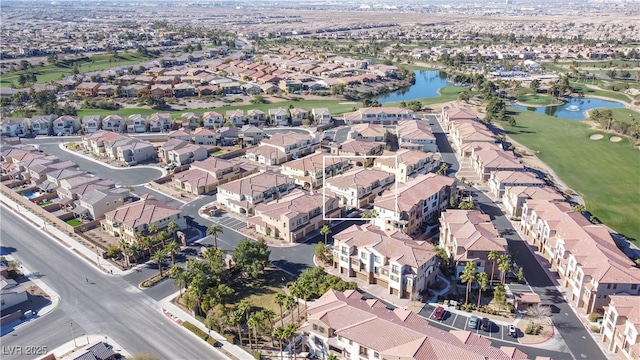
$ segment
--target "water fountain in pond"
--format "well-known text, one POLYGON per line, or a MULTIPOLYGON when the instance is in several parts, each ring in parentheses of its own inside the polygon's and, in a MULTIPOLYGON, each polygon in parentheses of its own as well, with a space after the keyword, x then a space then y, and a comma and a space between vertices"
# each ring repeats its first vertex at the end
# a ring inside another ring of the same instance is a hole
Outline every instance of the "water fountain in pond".
POLYGON ((567 106, 566 110, 569 111, 575 112, 580 111, 580 107, 577 105, 574 104, 567 106))

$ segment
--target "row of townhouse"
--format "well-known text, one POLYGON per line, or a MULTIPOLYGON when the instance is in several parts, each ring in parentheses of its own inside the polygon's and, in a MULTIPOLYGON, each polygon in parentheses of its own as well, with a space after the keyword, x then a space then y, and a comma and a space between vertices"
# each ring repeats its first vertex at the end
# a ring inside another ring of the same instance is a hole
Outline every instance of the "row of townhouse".
POLYGON ((365 107, 352 112, 345 113, 343 116, 344 123, 350 124, 371 123, 383 125, 395 125, 401 120, 409 120, 413 119, 414 115, 413 111, 404 108, 394 107, 365 107))
POLYGON ((370 168, 365 168, 357 167, 342 174, 334 176, 326 180, 324 186, 325 193, 337 198, 340 205, 352 209, 360 209, 373 202, 375 198, 381 194, 385 190, 393 186, 395 182, 395 175, 386 171, 370 168))
POLYGON ((227 111, 225 115, 215 111, 205 112, 202 116, 203 127, 219 127, 228 122, 235 126, 240 126, 247 124, 258 126, 270 125, 285 126, 293 125, 294 126, 300 126, 306 120, 319 124, 329 124, 333 118, 328 108, 314 108, 310 111, 300 108, 293 108, 287 109, 279 107, 277 108, 269 109, 267 113, 258 109, 249 109, 245 115, 244 110, 239 109, 227 111))
POLYGON ((4 118, 1 122, 1 132, 3 136, 17 136, 22 137, 30 134, 39 135, 66 135, 75 134, 80 128, 80 121, 78 117, 66 115, 58 117, 57 115, 45 115, 41 116, 34 116, 33 118, 13 117, 4 118))
POLYGON ((274 134, 269 138, 261 139, 260 146, 247 150, 246 155, 247 158, 260 164, 271 166, 278 165, 291 160, 300 158, 312 153, 320 146, 319 140, 314 134, 304 134, 293 132, 279 133, 274 134))
POLYGON ((145 194, 137 201, 121 206, 114 210, 105 213, 105 218, 100 222, 102 230, 114 236, 125 239, 130 242, 137 241, 137 234, 148 234, 150 229, 155 225, 160 230, 167 229, 170 223, 175 223, 180 230, 186 228, 186 219, 182 214, 181 210, 170 206, 156 199, 151 194, 145 194))
POLYGON ((326 153, 315 153, 304 157, 281 164, 281 173, 292 178, 296 184, 308 190, 317 189, 323 187, 323 180, 333 176, 341 174, 352 168, 353 165, 349 159, 345 157, 338 157, 332 156, 326 153))
POLYGON ((308 324, 302 329, 309 334, 309 343, 314 352, 324 359, 333 356, 349 360, 429 359, 436 360, 463 359, 493 359, 497 360, 526 359, 527 355, 514 347, 493 347, 490 340, 471 331, 461 330, 443 331, 429 325, 428 321, 411 311, 399 308, 391 309, 378 299, 365 299, 359 292, 352 290, 341 292, 331 289, 309 306, 307 313, 308 324))
POLYGON ((250 216, 255 214, 255 208, 258 204, 278 199, 290 193, 296 186, 295 182, 287 176, 268 171, 263 171, 258 173, 218 186, 217 199, 217 203, 238 214, 250 216))
POLYGON ((490 251, 496 251, 498 255, 508 254, 507 240, 501 236, 492 223, 489 216, 477 210, 448 210, 440 214, 440 231, 439 246, 445 250, 448 257, 452 259, 456 269, 455 278, 459 278, 468 262, 474 262, 477 267, 477 272, 486 272, 492 281, 498 275, 496 259, 489 259, 490 251))
POLYGON ((397 139, 399 147, 405 149, 416 150, 428 152, 437 152, 438 150, 436 143, 436 139, 431 129, 429 122, 424 120, 400 120, 395 127, 392 129, 376 123, 364 122, 351 126, 348 136, 348 138, 367 142, 380 142, 384 143, 388 142, 390 134, 394 134, 397 139))
POLYGON ((373 167, 394 174, 396 181, 403 183, 407 182, 412 178, 420 174, 424 174, 436 170, 440 167, 441 159, 440 154, 404 149, 399 149, 397 152, 383 151, 380 157, 375 158, 373 162, 373 167))
POLYGON ((99 157, 107 157, 124 163, 131 166, 157 158, 156 150, 151 142, 112 132, 103 130, 99 130, 94 133, 82 136, 82 143, 84 149, 99 157))
POLYGON ((28 192, 39 194, 56 193, 60 204, 64 204, 66 209, 71 210, 76 217, 92 220, 96 220, 102 218, 106 212, 113 210, 121 205, 134 201, 137 198, 126 189, 115 187, 115 182, 109 179, 101 179, 93 175, 77 169, 75 164, 71 160, 62 161, 54 155, 46 155, 36 150, 23 146, 4 150, 2 154, 3 164, 3 173, 12 174, 17 179, 28 181, 28 192))
POLYGON ((307 235, 315 231, 319 231, 322 226, 328 223, 330 218, 341 218, 342 211, 337 199, 318 193, 309 192, 301 189, 295 189, 291 193, 273 201, 258 204, 255 209, 255 216, 248 218, 247 225, 255 229, 257 233, 294 243, 302 239, 307 235))
POLYGON ((188 170, 174 174, 172 181, 174 186, 179 189, 197 195, 210 194, 216 191, 218 186, 248 176, 257 172, 257 167, 253 165, 241 162, 233 159, 227 160, 215 157, 209 157, 203 160, 192 162, 188 170))
POLYGON ((520 227, 528 242, 532 245, 549 261, 552 271, 557 271, 561 279, 561 283, 571 293, 568 300, 580 310, 587 313, 600 312, 609 304, 611 294, 623 294, 640 295, 640 269, 620 250, 606 227, 592 224, 579 212, 574 211, 569 203, 545 200, 527 200, 523 206, 520 227))
POLYGON ((616 353, 623 359, 634 360, 640 359, 640 296, 634 296, 621 294, 619 295, 610 295, 609 305, 605 306, 605 310, 601 332, 603 336, 603 341, 609 351, 616 353))

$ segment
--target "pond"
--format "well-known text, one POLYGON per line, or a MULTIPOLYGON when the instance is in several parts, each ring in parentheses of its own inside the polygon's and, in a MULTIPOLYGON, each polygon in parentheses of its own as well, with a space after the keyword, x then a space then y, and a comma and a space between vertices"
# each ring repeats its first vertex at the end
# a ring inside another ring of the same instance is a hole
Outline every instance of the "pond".
POLYGON ((586 111, 596 108, 617 108, 626 107, 623 103, 615 101, 604 100, 595 98, 581 98, 573 98, 561 105, 553 106, 545 106, 535 107, 519 105, 511 105, 510 107, 520 110, 525 110, 532 111, 560 118, 579 120, 585 120, 585 111, 586 111))
POLYGON ((453 85, 447 81, 448 79, 446 73, 436 70, 416 70, 414 72, 416 80, 414 85, 408 88, 404 88, 394 92, 378 97, 377 100, 382 103, 397 101, 408 101, 423 98, 439 97, 438 91, 440 88, 453 85))

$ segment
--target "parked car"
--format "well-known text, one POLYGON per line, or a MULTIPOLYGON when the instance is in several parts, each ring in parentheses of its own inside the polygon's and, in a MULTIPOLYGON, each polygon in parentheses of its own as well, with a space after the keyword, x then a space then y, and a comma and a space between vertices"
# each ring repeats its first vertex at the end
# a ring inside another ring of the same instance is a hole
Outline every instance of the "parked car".
POLYGON ((483 318, 481 321, 481 330, 488 332, 490 331, 491 327, 491 321, 487 318, 483 318))
POLYGON ((469 328, 473 329, 477 329, 478 328, 478 324, 480 320, 480 318, 476 316, 471 316, 469 319, 468 324, 469 328))
POLYGON ((509 336, 516 338, 518 337, 517 329, 514 325, 510 324, 509 326, 508 324, 508 332, 509 336))
POLYGON ((437 320, 442 320, 444 316, 445 310, 442 306, 438 306, 435 311, 433 317, 437 320))

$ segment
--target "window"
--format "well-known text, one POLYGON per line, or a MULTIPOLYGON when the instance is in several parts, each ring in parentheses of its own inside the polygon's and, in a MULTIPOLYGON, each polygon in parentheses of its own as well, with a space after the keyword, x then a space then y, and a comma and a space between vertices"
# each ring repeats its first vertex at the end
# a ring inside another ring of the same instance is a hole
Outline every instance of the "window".
POLYGON ((638 285, 639 284, 632 284, 631 287, 632 291, 633 290, 637 289, 638 285))
POLYGON ((320 333, 324 333, 325 332, 325 328, 323 327, 319 327, 318 330, 320 333))
POLYGON ((314 331, 317 331, 318 329, 318 328, 317 324, 313 324, 313 326, 312 326, 314 331))

